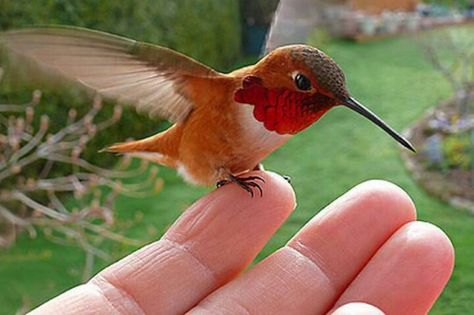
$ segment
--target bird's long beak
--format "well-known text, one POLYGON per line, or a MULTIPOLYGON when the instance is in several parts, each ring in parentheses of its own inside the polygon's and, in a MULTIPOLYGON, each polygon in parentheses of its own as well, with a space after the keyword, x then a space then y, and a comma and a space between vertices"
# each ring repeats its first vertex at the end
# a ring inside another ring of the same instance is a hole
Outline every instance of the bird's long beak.
POLYGON ((386 132, 397 141, 405 147, 413 152, 417 152, 416 151, 412 144, 403 137, 376 115, 367 108, 358 102, 358 101, 351 97, 344 99, 342 104, 351 109, 365 117, 374 123, 386 132))

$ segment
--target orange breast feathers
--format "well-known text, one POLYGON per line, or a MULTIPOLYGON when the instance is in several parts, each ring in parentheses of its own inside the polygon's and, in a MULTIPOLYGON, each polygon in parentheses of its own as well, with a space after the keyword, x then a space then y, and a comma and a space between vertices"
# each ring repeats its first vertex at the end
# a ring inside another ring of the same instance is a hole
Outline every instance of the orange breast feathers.
POLYGON ((337 104, 336 100, 321 93, 315 93, 311 94, 294 91, 284 88, 277 88, 269 89, 264 87, 260 78, 253 76, 247 76, 243 82, 243 86, 235 92, 234 99, 236 102, 254 105, 253 114, 256 120, 262 122, 267 130, 276 132, 279 134, 295 134, 303 130, 319 119, 331 108, 337 104))

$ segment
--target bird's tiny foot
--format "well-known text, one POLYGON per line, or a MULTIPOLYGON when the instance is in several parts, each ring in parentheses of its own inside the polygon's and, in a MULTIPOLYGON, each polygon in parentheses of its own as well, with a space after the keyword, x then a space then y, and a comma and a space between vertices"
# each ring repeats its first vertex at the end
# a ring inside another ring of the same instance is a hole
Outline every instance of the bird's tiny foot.
POLYGON ((258 190, 260 194, 261 198, 263 195, 263 190, 259 184, 258 185, 257 181, 262 181, 260 182, 265 183, 265 181, 262 177, 258 176, 238 177, 238 176, 231 175, 230 174, 228 179, 217 181, 216 185, 218 188, 230 183, 235 183, 241 187, 243 189, 249 193, 252 198, 254 197, 254 188, 258 190))
POLYGON ((291 177, 287 175, 282 175, 283 179, 285 179, 290 185, 291 183, 291 177))
POLYGON ((253 171, 265 171, 263 164, 260 163, 256 165, 253 169, 253 171))
POLYGON ((231 181, 227 180, 221 180, 216 183, 216 187, 219 188, 229 183, 231 181))

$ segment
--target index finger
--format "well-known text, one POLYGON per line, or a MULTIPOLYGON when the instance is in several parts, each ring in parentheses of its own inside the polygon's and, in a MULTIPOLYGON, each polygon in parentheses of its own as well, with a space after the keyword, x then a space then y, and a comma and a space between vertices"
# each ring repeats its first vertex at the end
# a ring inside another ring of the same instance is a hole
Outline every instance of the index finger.
POLYGON ((105 269, 85 285, 75 288, 37 309, 35 314, 95 314, 116 312, 130 314, 171 314, 184 313, 210 293, 236 276, 250 263, 276 230, 286 219, 295 206, 295 197, 290 185, 277 174, 257 172, 252 174, 264 177, 263 197, 250 198, 247 192, 236 185, 227 185, 213 192, 198 201, 186 211, 170 229, 162 239, 145 247, 105 269))

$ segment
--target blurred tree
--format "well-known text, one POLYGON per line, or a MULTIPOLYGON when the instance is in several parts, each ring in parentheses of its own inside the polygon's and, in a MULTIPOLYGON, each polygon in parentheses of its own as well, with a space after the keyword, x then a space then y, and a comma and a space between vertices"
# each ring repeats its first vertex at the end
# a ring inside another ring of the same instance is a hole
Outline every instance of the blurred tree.
POLYGON ((474 98, 474 41, 471 28, 465 28, 455 32, 450 29, 430 33, 429 36, 424 37, 420 42, 428 59, 435 69, 440 72, 443 76, 451 85, 458 110, 457 115, 462 116, 468 115, 471 109, 474 98))

